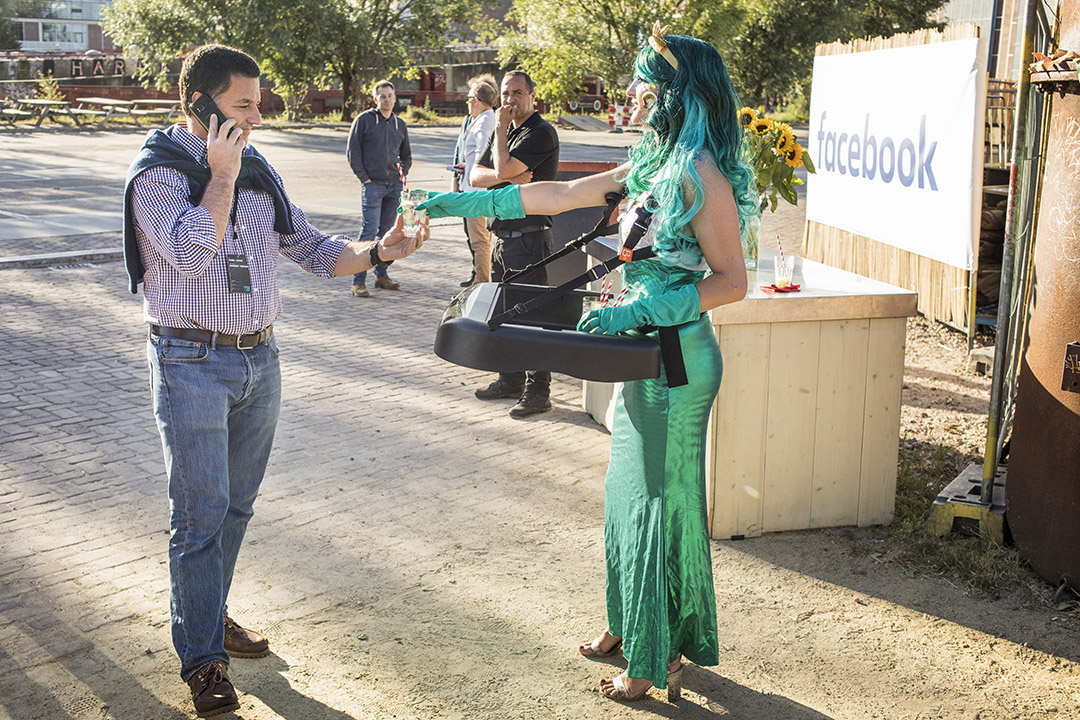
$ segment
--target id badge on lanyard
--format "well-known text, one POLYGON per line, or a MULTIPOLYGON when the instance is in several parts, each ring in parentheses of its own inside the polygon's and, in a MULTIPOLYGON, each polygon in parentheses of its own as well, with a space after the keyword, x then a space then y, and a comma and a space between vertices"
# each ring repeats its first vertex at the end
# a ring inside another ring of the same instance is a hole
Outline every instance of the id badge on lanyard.
POLYGON ((250 268, 248 262, 247 256, 243 254, 226 254, 225 257, 228 279, 228 289, 230 293, 252 293, 250 268))
POLYGON ((227 272, 229 293, 251 294, 252 290, 252 283, 249 262, 240 242, 237 227, 238 188, 234 193, 231 217, 231 222, 233 230, 233 237, 239 253, 226 253, 225 258, 227 272))

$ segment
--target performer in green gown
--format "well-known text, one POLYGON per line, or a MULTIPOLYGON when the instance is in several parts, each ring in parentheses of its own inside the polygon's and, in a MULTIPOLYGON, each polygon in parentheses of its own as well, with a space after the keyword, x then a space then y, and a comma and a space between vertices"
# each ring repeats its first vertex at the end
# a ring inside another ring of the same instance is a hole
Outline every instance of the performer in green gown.
MULTIPOLYGON (((594 640, 578 647, 581 654, 598 658, 622 651, 629 665, 623 674, 600 682, 600 691, 615 700, 641 700, 650 686, 669 689, 669 698, 679 698, 683 656, 700 665, 718 664, 718 639, 707 522, 705 483, 705 439, 709 412, 721 381, 722 359, 706 310, 744 298, 747 280, 740 239, 757 210, 750 169, 743 163, 737 99, 722 60, 714 48, 694 38, 666 35, 658 22, 648 45, 636 57, 634 81, 626 91, 631 101, 631 120, 645 129, 627 164, 611 171, 568 182, 542 182, 485 192, 440 195, 420 206, 435 217, 452 215, 514 217, 602 205, 607 192, 626 191, 632 209, 649 199, 655 217, 640 247, 651 243, 657 257, 629 262, 621 268, 628 292, 622 304, 590 311, 580 321, 579 330, 612 334, 635 331, 642 327, 677 327, 687 379, 686 385, 669 387, 667 366, 659 378, 625 383, 618 398, 612 428, 611 456, 605 486, 605 543, 608 628, 594 640)), ((623 234, 633 220, 633 212, 625 212, 623 234)))

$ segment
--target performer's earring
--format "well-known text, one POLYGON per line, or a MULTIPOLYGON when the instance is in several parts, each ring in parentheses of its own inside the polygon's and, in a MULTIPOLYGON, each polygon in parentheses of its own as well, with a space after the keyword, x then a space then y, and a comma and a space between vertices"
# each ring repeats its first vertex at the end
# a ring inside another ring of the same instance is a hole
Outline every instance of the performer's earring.
POLYGON ((646 110, 650 110, 656 105, 657 99, 655 93, 651 92, 647 92, 642 95, 642 102, 646 110))

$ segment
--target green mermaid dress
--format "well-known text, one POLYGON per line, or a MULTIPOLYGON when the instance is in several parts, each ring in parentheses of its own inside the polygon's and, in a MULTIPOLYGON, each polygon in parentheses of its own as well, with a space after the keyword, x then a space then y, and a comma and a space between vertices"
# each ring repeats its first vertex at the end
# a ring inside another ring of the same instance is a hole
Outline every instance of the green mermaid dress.
MULTIPOLYGON (((705 466, 706 433, 710 410, 719 388, 722 374, 722 359, 708 315, 678 328, 689 384, 670 389, 663 367, 659 378, 625 383, 617 399, 612 428, 611 456, 605 483, 605 542, 608 622, 610 633, 622 637, 629 677, 648 679, 656 688, 666 688, 667 665, 680 655, 701 666, 718 665, 717 621, 708 535, 705 466)), ((624 283, 630 284, 630 298, 639 293, 657 293, 700 280, 705 273, 667 265, 657 260, 640 260, 623 266, 624 283)))

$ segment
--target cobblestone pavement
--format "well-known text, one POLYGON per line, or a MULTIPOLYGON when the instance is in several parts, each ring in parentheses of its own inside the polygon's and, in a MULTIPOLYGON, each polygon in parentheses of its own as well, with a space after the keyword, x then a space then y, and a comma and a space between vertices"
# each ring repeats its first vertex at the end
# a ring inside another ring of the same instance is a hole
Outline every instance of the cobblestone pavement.
MULTIPOLYGON (((229 614, 271 637, 271 656, 231 663, 244 720, 521 720, 677 717, 681 720, 899 720, 1070 717, 1080 696, 1080 671, 1074 635, 1047 610, 1032 609, 1013 596, 992 602, 973 597, 943 579, 919 577, 851 548, 851 529, 774 535, 745 542, 711 542, 719 615, 720 667, 688 667, 684 700, 669 705, 655 691, 646 702, 627 707, 598 697, 595 680, 619 672, 618 665, 581 659, 572 649, 603 626, 603 481, 609 437, 579 406, 579 382, 555 375, 552 412, 519 422, 506 416, 510 401, 483 403, 471 393, 491 376, 444 363, 431 353, 435 327, 469 262, 457 227, 443 226, 418 254, 392 267, 401 292, 374 291, 373 299, 351 298, 348 278, 322 281, 288 264, 280 271, 285 314, 277 324, 283 375, 282 413, 268 471, 239 561, 229 614)), ((128 294, 122 262, 0 269, 0 720, 175 720, 194 716, 169 637, 166 497, 160 444, 149 405, 141 297, 128 294)))
MULTIPOLYGON (((590 527, 590 543, 596 542, 607 435, 578 409, 580 382, 558 376, 553 387, 554 410, 534 421, 518 422, 506 417, 507 403, 481 403, 471 394, 488 376, 444 363, 432 354, 431 345, 442 310, 469 266, 465 245, 447 233, 430 241, 419 255, 392 268, 404 291, 378 292, 370 301, 349 296, 347 279, 321 280, 290 266, 281 271, 285 316, 278 324, 284 379, 283 409, 270 466, 244 548, 231 611, 238 618, 258 618, 279 648, 291 622, 315 633, 331 607, 358 612, 348 625, 358 635, 366 613, 399 612, 436 596, 420 592, 433 583, 445 588, 443 550, 456 547, 487 554, 482 526, 516 527, 504 547, 542 542, 543 527, 555 518, 534 512, 548 484, 580 486, 579 505, 562 509, 563 521, 590 527), (365 588, 370 574, 393 576, 393 595, 372 598, 365 588), (461 513, 453 533, 429 535, 432 525, 447 529, 445 513, 461 513)), ((186 700, 169 641, 167 618, 167 511, 160 445, 149 406, 141 298, 127 294, 121 262, 2 271, 0 344, 5 350, 0 394, 0 718, 103 717, 181 717, 186 700)), ((298 694, 276 711, 287 717, 343 717, 298 694)), ((406 631, 369 640, 364 649, 397 644, 406 631)), ((284 670, 282 657, 267 661, 284 670)))
MULTIPOLYGON (((578 408, 580 382, 557 376, 553 386, 554 410, 535 421, 517 422, 506 417, 507 402, 484 404, 471 395, 489 376, 442 363, 430 347, 442 312, 470 265, 458 224, 446 222, 418 255, 393 267, 402 292, 378 292, 369 300, 350 297, 348 279, 320 280, 286 263, 280 275, 286 314, 277 325, 285 382, 282 414, 268 473, 242 555, 231 611, 238 618, 250 617, 275 640, 273 647, 322 654, 301 638, 348 608, 347 632, 359 637, 363 613, 395 613, 407 605, 432 607, 423 578, 441 566, 440 553, 454 546, 485 555, 484 526, 514 528, 498 545, 509 547, 540 536, 549 518, 529 518, 547 483, 583 485, 580 506, 567 510, 596 532, 607 435, 578 408), (376 594, 395 588, 389 596, 374 597, 365 589, 372 574, 381 577, 376 594), (528 481, 509 494, 490 492, 527 474, 528 481)), ((167 512, 160 443, 150 410, 140 296, 128 295, 122 262, 58 265, 0 270, 0 343, 6 348, 0 390, 0 718, 186 718, 189 705, 169 640, 166 554, 167 512)), ((0 257, 120 247, 119 232, 44 234, 32 226, 45 215, 79 227, 72 210, 94 223, 116 222, 124 170, 142 133, 83 136, 44 134, 0 138, 1 220, 25 232, 0 236, 0 257)), ((350 204, 343 132, 264 134, 297 204, 332 209, 350 204)), ((248 717, 346 717, 306 694, 285 692, 288 663, 284 652, 254 667, 268 674, 266 700, 247 698, 248 717)), ((414 146, 426 155, 414 174, 417 186, 438 187, 456 130, 414 133, 414 146)), ((373 647, 401 645, 404 626, 388 637, 365 635, 344 672, 359 677, 373 647)), ((359 216, 313 213, 312 220, 328 231, 356 233, 359 216)), ((333 691, 338 707, 361 708, 361 701, 333 691)), ((240 662, 233 672, 241 686, 246 670, 240 662)))
MULTIPOLYGON (((276 327, 282 351, 283 407, 274 448, 233 587, 231 615, 269 634, 275 653, 263 660, 233 662, 233 675, 242 694, 241 718, 260 719, 621 716, 618 705, 595 700, 593 669, 585 676, 566 647, 595 627, 603 595, 602 578, 590 574, 602 563, 602 487, 609 436, 579 408, 580 382, 555 376, 552 412, 523 422, 507 418, 508 402, 482 403, 471 395, 490 375, 446 364, 430 348, 442 312, 469 267, 458 224, 439 226, 422 252, 392 268, 404 289, 361 300, 348 295, 348 279, 320 280, 284 263, 280 274, 285 314, 276 327), (568 592, 562 574, 588 575, 599 584, 568 592), (537 660, 557 668, 537 682, 529 676, 537 660), (555 691, 570 695, 550 703, 542 699, 555 691)), ((168 635, 167 508, 160 444, 149 405, 141 297, 128 294, 122 262, 0 269, 0 346, 5 350, 0 378, 0 719, 189 718, 190 703, 168 635)), ((727 707, 804 720, 825 717, 800 705, 725 682, 727 707)), ((90 235, 35 237, 33 250, 76 246, 90 235)), ((345 226, 355 217, 324 214, 322 220, 345 226)), ((783 221, 800 228, 800 217, 783 221)))

